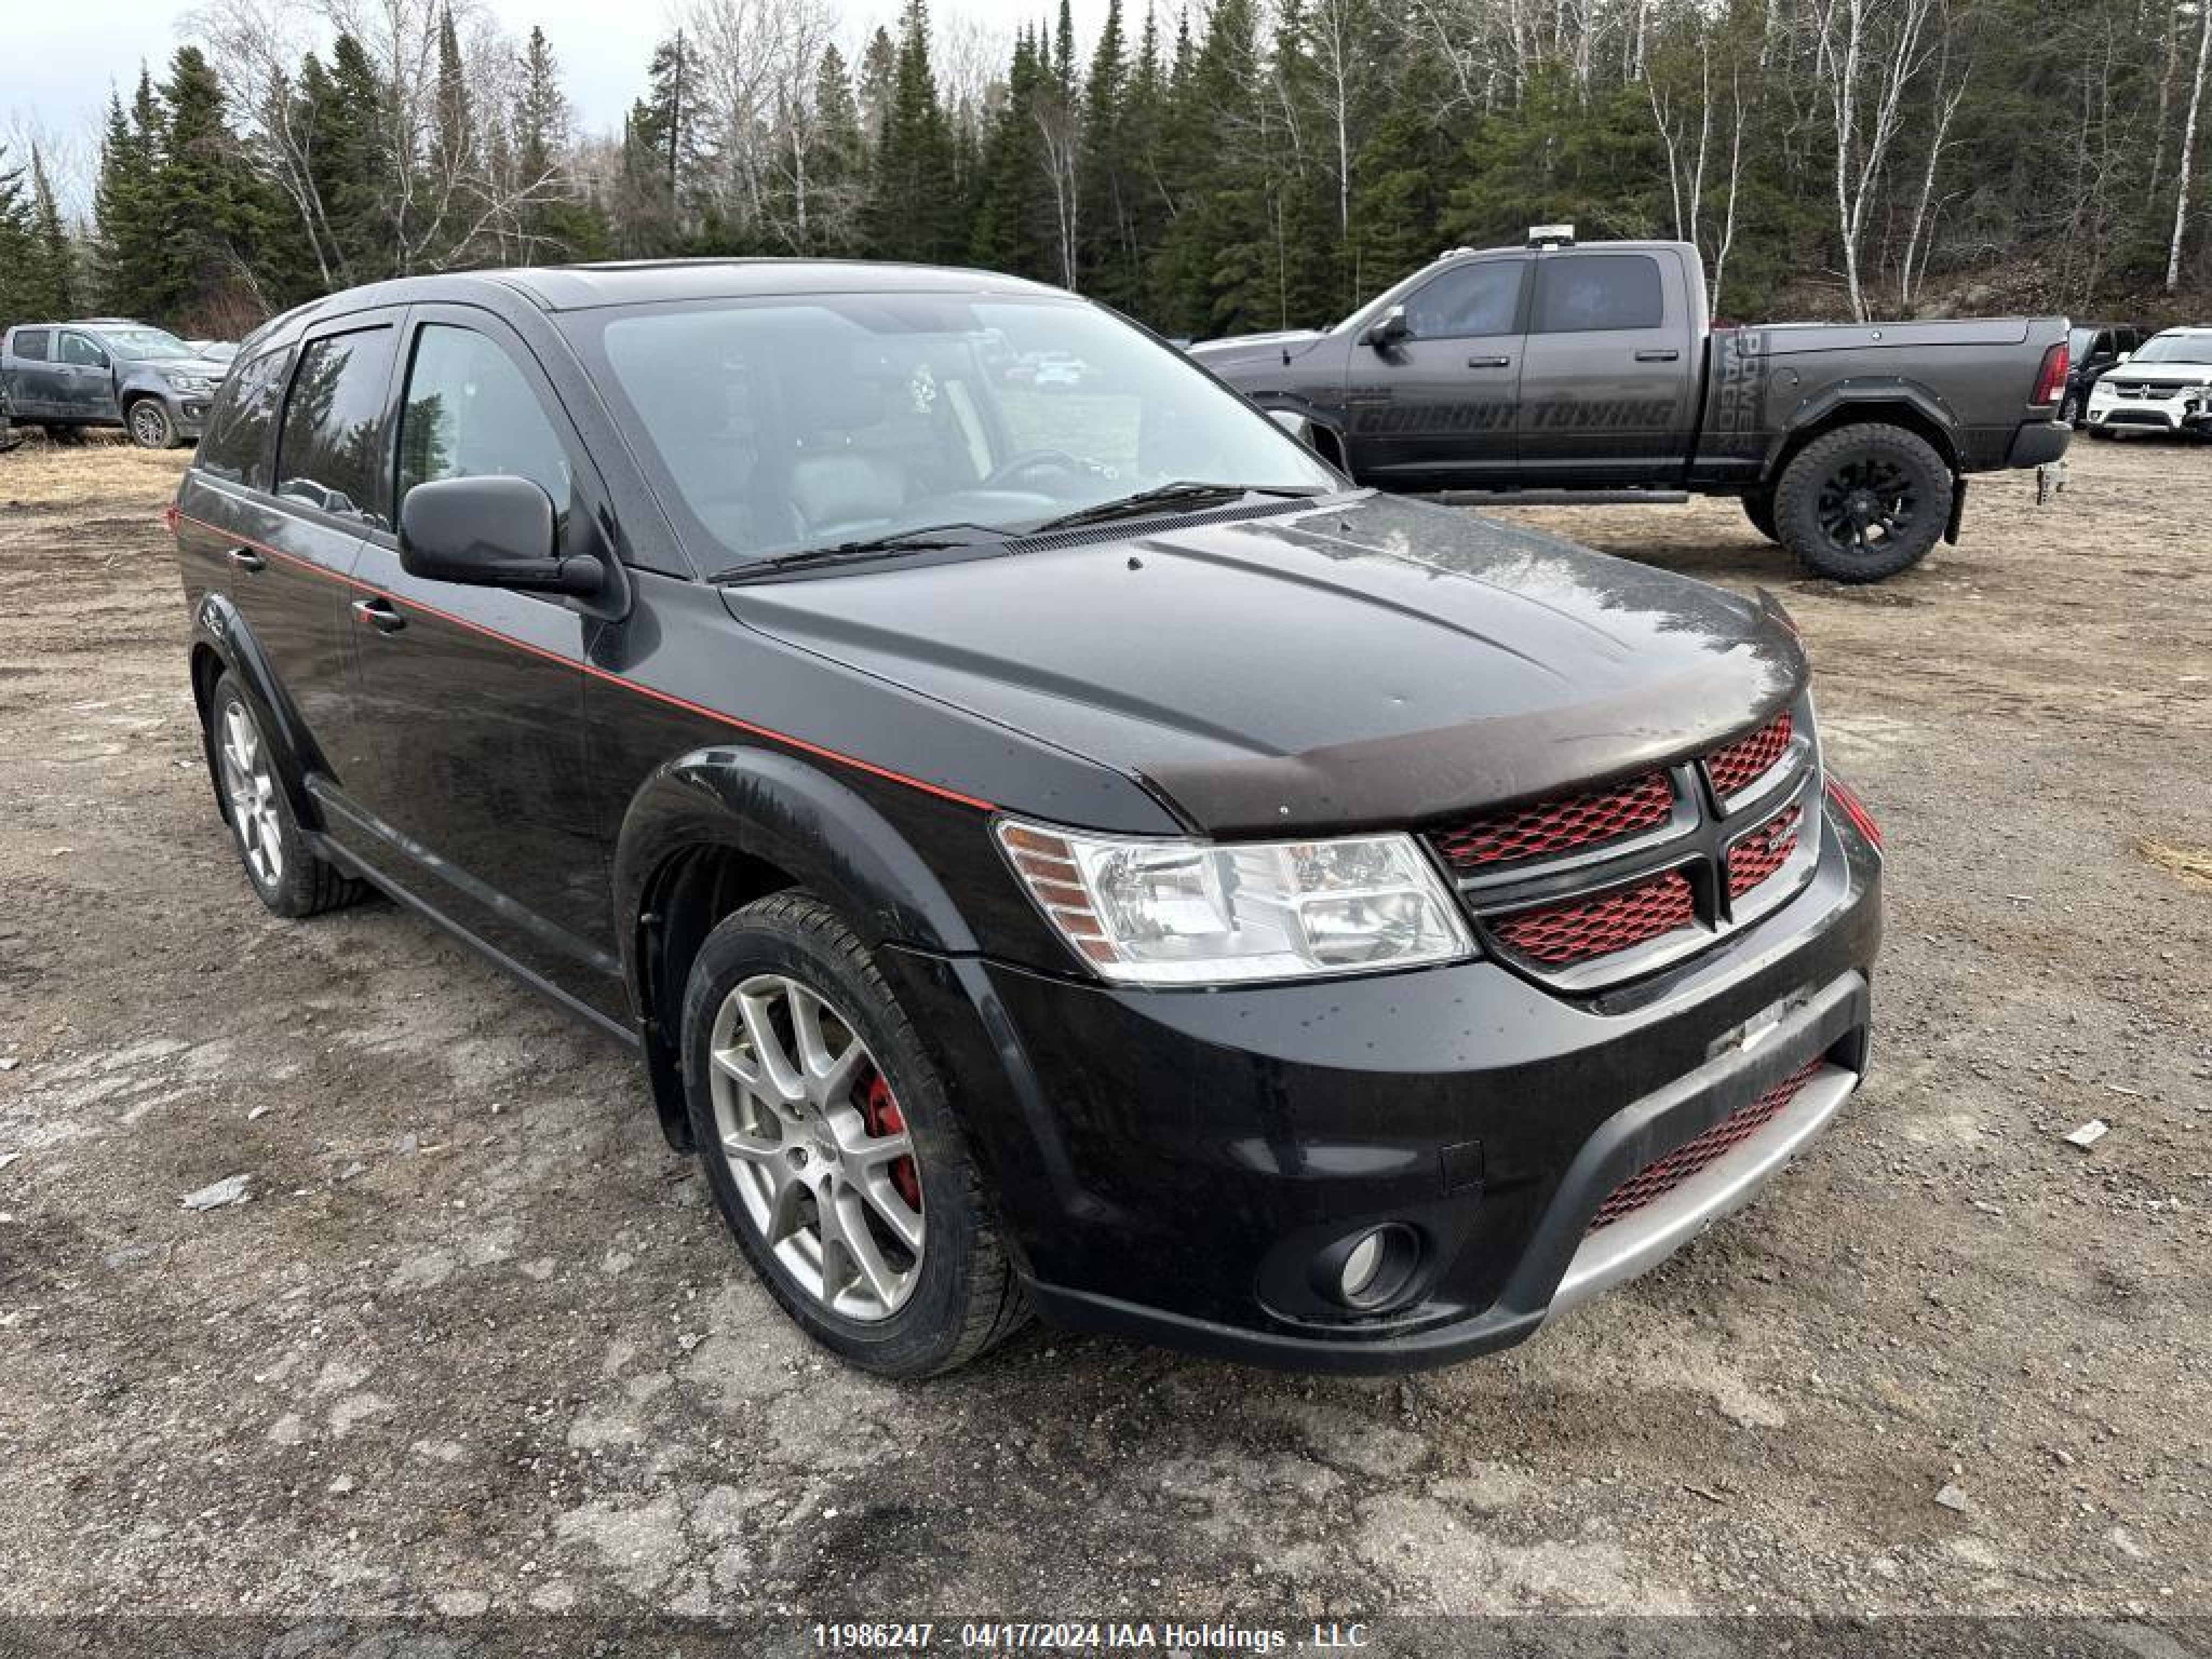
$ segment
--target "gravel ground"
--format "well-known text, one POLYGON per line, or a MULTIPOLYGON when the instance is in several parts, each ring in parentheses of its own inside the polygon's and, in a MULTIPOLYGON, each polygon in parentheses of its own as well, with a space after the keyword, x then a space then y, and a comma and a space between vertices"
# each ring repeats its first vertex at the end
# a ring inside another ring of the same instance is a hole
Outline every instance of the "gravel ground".
POLYGON ((2211 1611, 2212 1362, 2206 1340, 2212 1176, 2212 449, 2145 443, 2078 447, 2071 489, 2039 511, 2016 476, 1978 482, 1965 544, 1873 590, 1801 583, 1728 503, 1526 514, 1582 538, 1732 585, 1778 587, 1813 642, 1830 752, 1884 818, 1893 860, 1875 1073, 1852 1111, 1765 1200, 1650 1276, 1504 1355, 1401 1382, 1309 1381, 1033 1329, 968 1372, 921 1387, 869 1381, 810 1351, 744 1273, 692 1168, 665 1151, 630 1061, 388 903, 289 925, 254 904, 215 816, 183 674, 185 621, 156 516, 180 462, 105 447, 0 459, 0 1613, 844 1613, 1328 1614, 1516 1611, 2204 1614, 2211 1611), (193 1212, 183 1195, 243 1173, 250 1202, 193 1212), (2112 1126, 2087 1152, 2060 1138, 2093 1117, 2112 1126))

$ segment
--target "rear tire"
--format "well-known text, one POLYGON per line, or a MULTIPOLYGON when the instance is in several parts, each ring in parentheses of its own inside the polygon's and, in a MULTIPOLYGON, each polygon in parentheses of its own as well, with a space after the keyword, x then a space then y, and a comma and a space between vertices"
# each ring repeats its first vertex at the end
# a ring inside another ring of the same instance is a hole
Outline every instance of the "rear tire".
POLYGON ((177 441, 176 424, 166 406, 158 398, 144 397, 133 401, 125 411, 126 430, 131 442, 139 448, 159 451, 173 447, 177 441))
POLYGON ((763 898, 728 915, 703 941, 687 981, 681 1028, 687 1103, 695 1140, 714 1198, 747 1261, 787 1315, 812 1339, 860 1369, 900 1379, 939 1374, 969 1362, 1012 1333, 1028 1316, 1021 1293, 940 1079, 912 1024, 857 937, 825 903, 795 889, 763 898))
POLYGON ((2079 394, 2069 392, 2063 399, 2058 416, 2060 421, 2077 428, 2082 425, 2082 403, 2079 394))
POLYGON ((1943 533, 1952 509, 1956 484, 1946 462, 1925 440, 1899 426, 1871 422, 1840 428, 1809 442, 1786 466, 1775 496, 1775 517, 1781 541, 1810 571, 1846 584, 1872 582, 1897 574, 1920 562, 1943 533))
POLYGON ((1746 495, 1742 499, 1742 506, 1747 518, 1754 530, 1763 538, 1771 542, 1778 542, 1780 538, 1774 515, 1774 501, 1770 494, 1762 491, 1746 495))
POLYGON ((301 918, 350 904, 365 894, 365 884, 345 875, 312 850, 294 814, 281 772, 282 761, 266 739, 261 714, 235 678, 226 673, 218 679, 209 703, 207 746, 216 769, 222 806, 250 885, 265 907, 278 916, 301 918))

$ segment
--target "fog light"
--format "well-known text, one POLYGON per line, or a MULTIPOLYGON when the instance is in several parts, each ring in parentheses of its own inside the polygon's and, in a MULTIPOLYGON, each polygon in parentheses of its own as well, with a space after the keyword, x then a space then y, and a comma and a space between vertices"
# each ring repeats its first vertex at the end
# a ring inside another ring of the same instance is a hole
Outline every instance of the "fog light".
POLYGON ((1418 1234, 1405 1224, 1392 1222, 1342 1237, 1317 1254, 1310 1268, 1311 1285, 1322 1297, 1349 1309, 1368 1313, 1390 1306, 1403 1299, 1413 1282, 1423 1252, 1418 1234))
POLYGON ((1346 1303, 1356 1304, 1364 1300, 1373 1287, 1385 1263, 1387 1253, 1386 1234, 1379 1229, 1368 1232, 1357 1242, 1346 1257, 1340 1275, 1340 1294, 1346 1303))

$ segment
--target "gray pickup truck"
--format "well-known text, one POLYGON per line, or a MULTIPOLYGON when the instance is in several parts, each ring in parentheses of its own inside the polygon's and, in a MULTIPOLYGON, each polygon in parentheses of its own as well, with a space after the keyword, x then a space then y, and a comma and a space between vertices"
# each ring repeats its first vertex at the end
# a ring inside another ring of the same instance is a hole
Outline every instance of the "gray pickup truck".
POLYGON ((216 388, 228 372, 228 363, 207 357, 167 331, 124 319, 96 319, 67 323, 18 325, 0 338, 0 397, 14 422, 43 427, 49 435, 65 441, 88 428, 120 427, 142 447, 161 449, 197 441, 216 388))
POLYGON ((1967 473, 2057 463, 2071 434, 2056 418, 2067 377, 2067 322, 2062 318, 1711 327, 1702 263, 1694 246, 1676 242, 1574 243, 1570 227, 1540 228, 1523 248, 1452 251, 1329 329, 1214 340, 1188 348, 1193 357, 1281 419, 1363 484, 1462 502, 1679 499, 1686 492, 1741 496, 1753 525, 1821 576, 1871 582, 1911 567, 1941 538, 1958 540, 1967 473))

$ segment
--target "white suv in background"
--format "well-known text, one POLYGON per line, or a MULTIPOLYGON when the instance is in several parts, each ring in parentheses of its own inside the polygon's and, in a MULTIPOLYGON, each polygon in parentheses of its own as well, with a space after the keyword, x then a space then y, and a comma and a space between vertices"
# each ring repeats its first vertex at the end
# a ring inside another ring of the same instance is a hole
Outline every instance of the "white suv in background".
POLYGON ((2212 434, 2212 327, 2184 327, 2163 331, 2105 373, 2092 387, 2087 414, 2091 435, 2106 439, 2132 428, 2212 434))

